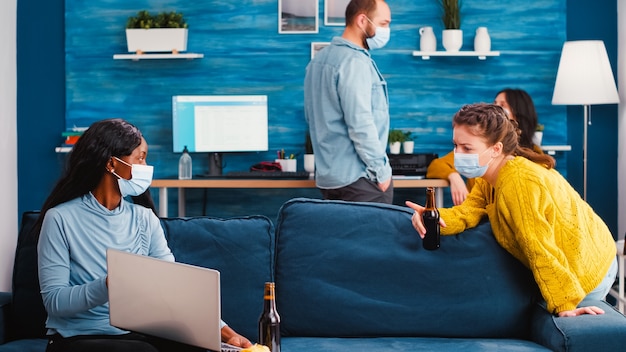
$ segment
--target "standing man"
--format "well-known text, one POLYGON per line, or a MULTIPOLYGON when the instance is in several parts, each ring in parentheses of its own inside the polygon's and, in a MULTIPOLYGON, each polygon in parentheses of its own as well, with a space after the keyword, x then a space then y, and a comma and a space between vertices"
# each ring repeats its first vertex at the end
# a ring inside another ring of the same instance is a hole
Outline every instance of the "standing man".
POLYGON ((309 125, 316 165, 316 183, 325 199, 334 199, 388 203, 393 203, 392 172, 386 152, 389 129, 388 93, 386 82, 371 57, 369 50, 381 48, 389 41, 391 16, 389 6, 382 0, 351 0, 346 9, 346 27, 341 37, 333 38, 331 45, 318 52, 307 67, 304 85, 305 107, 305 116, 309 125))

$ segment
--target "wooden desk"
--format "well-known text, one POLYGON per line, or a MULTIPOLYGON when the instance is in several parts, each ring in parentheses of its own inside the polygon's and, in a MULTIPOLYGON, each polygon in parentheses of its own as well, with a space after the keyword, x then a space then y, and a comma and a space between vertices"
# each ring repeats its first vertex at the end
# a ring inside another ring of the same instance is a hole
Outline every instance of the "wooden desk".
MULTIPOLYGON (((314 179, 204 179, 193 179, 189 180, 167 179, 154 179, 150 187, 158 189, 159 198, 158 203, 159 216, 167 216, 168 212, 168 197, 167 192, 168 188, 178 188, 179 192, 178 201, 178 216, 182 217, 185 216, 185 195, 184 190, 187 188, 202 188, 217 189, 221 188, 258 189, 267 189, 316 188, 314 179)), ((394 188, 416 188, 437 187, 437 204, 443 205, 443 188, 449 186, 448 180, 442 179, 418 179, 407 177, 394 177, 394 188)))

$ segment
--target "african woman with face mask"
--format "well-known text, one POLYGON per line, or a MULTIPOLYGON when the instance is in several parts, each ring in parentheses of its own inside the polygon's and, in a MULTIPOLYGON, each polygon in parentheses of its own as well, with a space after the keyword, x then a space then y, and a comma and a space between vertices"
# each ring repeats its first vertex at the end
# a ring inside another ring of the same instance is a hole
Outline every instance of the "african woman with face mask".
MULTIPOLYGON (((500 245, 531 270, 543 298, 540 302, 548 311, 561 317, 604 313, 600 308, 593 306, 579 306, 583 299, 604 299, 615 280, 617 269, 616 252, 614 239, 605 223, 554 168, 554 158, 519 145, 520 132, 515 121, 509 119, 502 107, 490 104, 465 105, 453 118, 453 132, 455 163, 459 172, 476 178, 476 183, 467 198, 462 204, 447 209, 439 208, 442 235, 458 234, 477 225, 484 219, 489 219, 495 239, 500 245)), ((412 218, 413 225, 422 238, 425 230, 420 215, 425 208, 411 202, 405 203, 416 211, 412 218)))
MULTIPOLYGON (((109 119, 96 122, 87 129, 74 146, 69 156, 67 169, 45 202, 35 228, 35 235, 39 235, 38 252, 39 280, 44 305, 48 314, 46 325, 49 342, 46 351, 193 351, 195 348, 118 329, 109 324, 106 251, 110 248, 153 257, 169 261, 174 261, 147 189, 152 181, 153 167, 146 164, 148 146, 140 131, 133 125, 121 119, 109 119), (126 196, 136 197, 134 202, 126 200, 126 196)), ((222 322, 222 341, 244 347, 250 346, 250 342, 222 322)))

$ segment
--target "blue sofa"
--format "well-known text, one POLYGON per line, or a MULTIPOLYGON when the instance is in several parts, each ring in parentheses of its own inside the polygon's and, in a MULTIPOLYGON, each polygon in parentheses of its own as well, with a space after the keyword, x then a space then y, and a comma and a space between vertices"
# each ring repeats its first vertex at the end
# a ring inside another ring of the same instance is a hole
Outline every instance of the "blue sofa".
MULTIPOLYGON (((178 261, 219 269, 222 274, 222 317, 235 329, 255 341, 257 336, 256 322, 262 307, 263 283, 273 279, 276 283, 278 308, 281 315, 282 350, 326 352, 359 351, 591 351, 622 351, 626 345, 626 318, 604 301, 584 302, 600 306, 606 311, 605 315, 558 318, 548 313, 535 302, 539 292, 529 271, 497 244, 487 222, 456 236, 443 237, 439 251, 425 251, 410 222, 411 211, 406 208, 372 203, 354 203, 297 198, 287 202, 280 208, 275 224, 263 215, 223 219, 205 217, 161 219, 168 242, 178 261)), ((1 295, 0 351, 45 351, 43 322, 46 317, 38 294, 34 242, 22 235, 37 213, 25 213, 21 229, 16 258, 13 293, 1 295)))

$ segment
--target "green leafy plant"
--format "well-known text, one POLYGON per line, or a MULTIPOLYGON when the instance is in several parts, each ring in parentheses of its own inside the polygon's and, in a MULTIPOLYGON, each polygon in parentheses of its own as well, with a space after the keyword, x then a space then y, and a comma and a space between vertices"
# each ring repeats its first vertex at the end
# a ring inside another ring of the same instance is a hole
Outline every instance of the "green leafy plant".
POLYGON ((141 10, 134 16, 130 16, 125 27, 129 29, 139 29, 162 28, 188 28, 188 25, 185 20, 182 13, 178 13, 174 11, 170 12, 161 12, 155 15, 150 14, 147 10, 141 10))
POLYGON ((545 126, 543 124, 539 124, 539 122, 536 126, 535 131, 541 132, 539 131, 544 131, 545 126))
POLYGON ((405 132, 404 133, 405 138, 404 141, 412 141, 413 139, 412 133, 411 131, 407 131, 405 132))
POLYGON ((461 5, 461 0, 438 0, 439 3, 443 11, 442 19, 445 29, 460 29, 461 23, 460 9, 461 5))
POLYGON ((392 129, 389 133, 389 143, 402 142, 406 141, 407 137, 406 133, 400 130, 396 129, 392 129))

